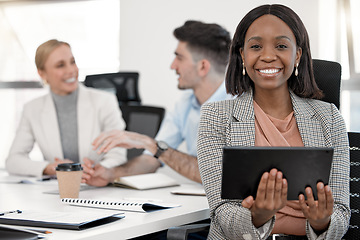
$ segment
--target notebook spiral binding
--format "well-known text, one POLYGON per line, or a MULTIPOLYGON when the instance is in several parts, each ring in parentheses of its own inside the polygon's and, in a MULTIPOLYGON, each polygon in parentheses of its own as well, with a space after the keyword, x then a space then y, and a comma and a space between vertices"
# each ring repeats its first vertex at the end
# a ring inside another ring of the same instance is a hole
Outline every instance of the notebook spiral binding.
POLYGON ((64 198, 60 200, 64 203, 69 203, 86 204, 90 204, 107 205, 112 205, 117 206, 115 205, 124 206, 141 206, 144 204, 140 203, 120 202, 111 202, 95 200, 78 199, 64 198))

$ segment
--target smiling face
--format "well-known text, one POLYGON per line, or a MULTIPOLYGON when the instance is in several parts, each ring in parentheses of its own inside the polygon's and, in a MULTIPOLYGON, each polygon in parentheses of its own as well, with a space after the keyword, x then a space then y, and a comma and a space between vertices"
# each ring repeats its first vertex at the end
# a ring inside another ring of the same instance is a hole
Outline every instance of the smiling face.
POLYGON ((63 44, 53 50, 48 57, 44 65, 44 70, 38 70, 40 76, 44 80, 49 84, 51 89, 55 94, 60 95, 67 95, 71 93, 77 89, 78 85, 78 68, 75 62, 73 55, 69 46, 63 44))
POLYGON ((287 81, 292 74, 297 63, 299 63, 301 55, 301 48, 297 47, 295 37, 288 25, 279 18, 273 15, 268 14, 260 17, 253 22, 248 29, 245 36, 245 41, 244 48, 240 49, 240 53, 242 57, 246 71, 252 81, 254 82, 255 90, 278 90, 280 89, 288 91, 287 81))
POLYGON ((171 65, 171 69, 175 70, 177 75, 179 75, 178 82, 178 88, 181 89, 194 89, 196 85, 200 80, 200 77, 197 70, 197 64, 194 60, 193 57, 188 49, 187 44, 188 43, 180 41, 175 51, 175 58, 172 63, 171 65))

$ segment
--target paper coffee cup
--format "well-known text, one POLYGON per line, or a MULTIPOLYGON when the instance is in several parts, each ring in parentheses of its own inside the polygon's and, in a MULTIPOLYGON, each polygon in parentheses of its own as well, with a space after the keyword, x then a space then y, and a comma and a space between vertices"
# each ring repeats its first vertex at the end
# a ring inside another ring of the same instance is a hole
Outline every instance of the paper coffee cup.
POLYGON ((65 163, 63 164, 59 164, 56 169, 56 175, 57 177, 59 190, 60 198, 78 198, 79 196, 80 187, 82 176, 83 170, 80 163, 65 163))

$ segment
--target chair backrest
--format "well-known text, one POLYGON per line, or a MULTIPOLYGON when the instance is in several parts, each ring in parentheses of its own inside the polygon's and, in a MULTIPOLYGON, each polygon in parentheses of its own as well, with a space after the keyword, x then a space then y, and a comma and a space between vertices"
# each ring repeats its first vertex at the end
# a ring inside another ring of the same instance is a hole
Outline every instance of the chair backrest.
MULTIPOLYGON (((160 126, 165 114, 165 109, 161 107, 148 106, 142 105, 122 105, 120 106, 123 116, 123 118, 126 123, 126 130, 139 133, 144 134, 152 138, 154 138, 159 130, 160 126)), ((141 154, 143 150, 141 149, 128 149, 128 159, 130 159, 141 154)))
POLYGON ((339 63, 335 62, 316 59, 313 59, 313 67, 315 80, 319 88, 323 91, 324 95, 322 100, 327 102, 334 103, 339 110, 340 108, 340 96, 341 74, 341 66, 339 63))
POLYGON ((111 73, 91 75, 86 76, 84 83, 85 86, 92 87, 108 91, 116 94, 119 104, 119 105, 126 104, 133 104, 137 105, 141 103, 141 101, 138 89, 139 73, 137 72, 117 72, 115 73, 111 73))
POLYGON ((349 240, 356 239, 360 239, 360 132, 348 132, 350 151, 350 200, 351 216, 349 228, 343 239, 349 240))

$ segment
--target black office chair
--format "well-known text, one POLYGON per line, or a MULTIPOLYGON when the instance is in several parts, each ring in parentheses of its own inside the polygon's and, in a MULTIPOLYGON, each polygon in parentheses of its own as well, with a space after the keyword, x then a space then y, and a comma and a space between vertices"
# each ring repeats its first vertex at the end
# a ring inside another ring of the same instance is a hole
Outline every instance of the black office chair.
POLYGON ((110 73, 91 75, 86 76, 84 83, 85 86, 92 87, 108 91, 116 94, 120 106, 124 104, 136 105, 140 105, 141 101, 138 89, 139 73, 137 72, 118 72, 114 73, 110 73))
MULTIPOLYGON (((140 105, 124 105, 119 106, 122 112, 123 118, 126 124, 126 130, 140 133, 154 138, 159 130, 160 126, 165 114, 165 109, 161 107, 150 106, 140 105)), ((130 159, 141 154, 144 149, 128 149, 128 159, 130 159)))
POLYGON ((316 59, 313 59, 313 67, 314 75, 316 82, 318 86, 323 92, 324 96, 322 100, 327 102, 334 103, 340 110, 340 97, 341 75, 341 66, 339 63, 335 62, 316 59))
POLYGON ((351 215, 349 228, 346 234, 344 235, 343 240, 360 239, 360 132, 348 132, 350 151, 350 201, 351 215))
MULTIPOLYGON (((316 59, 313 59, 313 68, 315 80, 319 88, 323 91, 324 95, 322 100, 327 102, 334 103, 339 110, 340 106, 340 96, 341 74, 341 66, 339 63, 335 62, 316 59)), ((198 223, 200 224, 192 224, 174 227, 168 229, 167 238, 169 240, 184 240, 188 238, 188 234, 201 231, 205 231, 209 228, 209 224, 198 223)))

